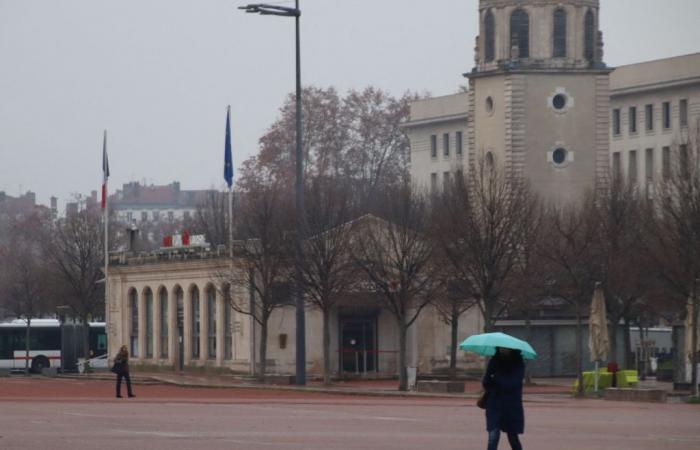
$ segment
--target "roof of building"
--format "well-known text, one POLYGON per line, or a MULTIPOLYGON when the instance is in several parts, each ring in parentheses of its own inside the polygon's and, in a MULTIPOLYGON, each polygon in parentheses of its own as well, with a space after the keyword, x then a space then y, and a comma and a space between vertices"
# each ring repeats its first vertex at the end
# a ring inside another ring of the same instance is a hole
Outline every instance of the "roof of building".
POLYGON ((469 97, 468 93, 464 92, 450 95, 419 100, 411 104, 410 120, 402 125, 406 127, 411 127, 430 124, 436 121, 443 122, 447 120, 463 120, 467 118, 469 103, 469 97))
POLYGON ((610 87, 613 95, 620 95, 628 93, 685 85, 695 83, 700 83, 700 53, 684 55, 617 67, 610 77, 610 87))
POLYGON ((132 208, 138 208, 161 207, 168 208, 195 207, 205 201, 207 196, 213 190, 180 190, 180 182, 174 182, 168 185, 143 185, 137 182, 123 184, 123 188, 110 197, 110 204, 117 209, 132 208))

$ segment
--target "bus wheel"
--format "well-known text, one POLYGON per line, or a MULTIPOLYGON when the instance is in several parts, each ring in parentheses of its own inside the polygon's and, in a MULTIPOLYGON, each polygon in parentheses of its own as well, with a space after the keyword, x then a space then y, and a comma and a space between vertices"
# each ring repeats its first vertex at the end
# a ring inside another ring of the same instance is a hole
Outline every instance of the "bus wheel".
POLYGON ((42 370, 42 369, 50 367, 50 365, 49 361, 45 356, 41 355, 36 357, 32 360, 31 368, 32 372, 41 374, 42 370))

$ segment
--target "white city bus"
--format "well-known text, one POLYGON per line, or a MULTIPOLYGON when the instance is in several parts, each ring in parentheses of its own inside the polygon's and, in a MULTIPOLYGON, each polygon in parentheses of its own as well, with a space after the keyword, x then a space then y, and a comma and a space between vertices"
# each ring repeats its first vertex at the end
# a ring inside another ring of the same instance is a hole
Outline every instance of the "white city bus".
MULTIPOLYGON (((61 368, 61 362, 62 336, 60 324, 57 319, 32 319, 31 323, 30 338, 29 366, 32 372, 40 373, 43 368, 52 367, 61 368)), ((26 348, 25 344, 27 324, 25 320, 15 320, 0 324, 0 369, 11 370, 24 370, 27 359, 26 348)), ((106 341, 105 326, 104 322, 91 322, 90 326, 89 341, 90 348, 96 356, 106 353, 107 346, 106 341)))

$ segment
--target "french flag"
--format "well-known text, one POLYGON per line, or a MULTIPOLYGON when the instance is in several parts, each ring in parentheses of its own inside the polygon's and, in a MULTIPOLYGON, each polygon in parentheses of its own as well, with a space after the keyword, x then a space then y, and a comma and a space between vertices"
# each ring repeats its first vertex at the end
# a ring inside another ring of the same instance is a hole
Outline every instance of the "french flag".
POLYGON ((101 203, 101 207, 103 210, 106 208, 107 198, 107 185, 109 174, 109 167, 107 151, 107 132, 105 129, 104 133, 103 144, 103 160, 102 165, 103 175, 102 194, 101 203))

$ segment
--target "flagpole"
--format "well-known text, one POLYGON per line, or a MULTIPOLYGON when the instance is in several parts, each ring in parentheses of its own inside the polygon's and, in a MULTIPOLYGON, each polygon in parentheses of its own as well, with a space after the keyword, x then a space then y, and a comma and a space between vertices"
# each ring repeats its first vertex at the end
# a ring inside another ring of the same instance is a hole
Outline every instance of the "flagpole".
POLYGON ((105 293, 105 330, 108 340, 110 339, 110 328, 111 317, 109 317, 110 310, 109 303, 108 263, 109 265, 108 246, 108 191, 107 187, 108 179, 106 174, 107 156, 107 130, 104 130, 103 145, 103 178, 104 185, 103 189, 104 203, 103 213, 104 231, 104 271, 105 293))

